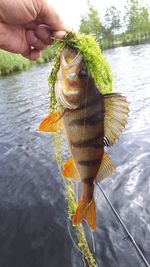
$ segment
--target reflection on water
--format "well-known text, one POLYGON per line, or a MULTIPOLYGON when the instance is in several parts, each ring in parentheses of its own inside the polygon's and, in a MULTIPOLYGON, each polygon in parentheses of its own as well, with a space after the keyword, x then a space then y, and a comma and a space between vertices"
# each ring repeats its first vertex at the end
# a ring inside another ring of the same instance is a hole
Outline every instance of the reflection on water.
MULTIPOLYGON (((41 67, 35 67, 23 73, 10 76, 0 80, 0 267, 56 267, 60 265, 67 267, 83 266, 80 254, 73 245, 68 234, 66 218, 66 207, 64 186, 60 178, 58 169, 52 158, 54 151, 51 135, 41 134, 36 131, 39 123, 46 114, 48 107, 48 97, 47 74, 51 65, 47 64, 41 67)), ((104 52, 109 61, 115 78, 115 91, 120 92, 127 96, 130 106, 130 112, 129 123, 119 141, 109 152, 118 169, 113 176, 103 181, 102 186, 146 257, 150 261, 149 251, 150 245, 149 233, 150 234, 149 206, 150 184, 149 180, 150 172, 150 136, 150 99, 149 95, 150 81, 150 44, 137 46, 113 49, 104 52)), ((98 188, 96 188, 95 195, 98 208, 97 217, 97 229, 94 235, 96 246, 95 256, 97 260, 98 266, 109 267, 140 267, 144 265, 130 242, 124 239, 125 235, 122 228, 118 223, 98 188)), ((92 250, 92 241, 89 236, 89 242, 92 250)))

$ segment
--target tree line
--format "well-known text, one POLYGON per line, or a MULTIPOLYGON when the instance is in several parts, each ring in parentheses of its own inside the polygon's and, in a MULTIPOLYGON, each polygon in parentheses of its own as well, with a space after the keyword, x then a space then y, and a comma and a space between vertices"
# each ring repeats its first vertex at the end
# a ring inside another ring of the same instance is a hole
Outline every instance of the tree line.
POLYGON ((88 0, 88 11, 87 15, 81 18, 79 29, 80 32, 88 34, 93 33, 103 49, 119 46, 121 45, 136 44, 142 43, 150 40, 150 15, 149 11, 147 7, 140 4, 138 0, 128 0, 124 8, 124 15, 122 16, 120 11, 112 4, 106 11, 103 18, 101 18, 97 10, 91 5, 88 0))

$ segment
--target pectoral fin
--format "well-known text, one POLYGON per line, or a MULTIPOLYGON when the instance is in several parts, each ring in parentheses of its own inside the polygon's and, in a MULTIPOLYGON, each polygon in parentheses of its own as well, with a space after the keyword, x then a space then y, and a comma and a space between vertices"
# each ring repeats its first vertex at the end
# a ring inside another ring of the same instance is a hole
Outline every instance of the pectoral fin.
POLYGON ((39 131, 48 132, 56 132, 61 129, 62 129, 62 125, 61 114, 58 112, 54 112, 56 113, 53 113, 47 116, 46 117, 39 126, 39 131))
POLYGON ((104 107, 105 111, 104 124, 104 145, 108 146, 112 146, 116 141, 119 137, 122 132, 123 129, 127 123, 127 119, 129 111, 128 105, 129 105, 125 97, 120 94, 116 93, 111 93, 113 94, 108 94, 104 95, 104 107))
POLYGON ((79 180, 80 178, 78 171, 75 165, 75 163, 73 159, 74 158, 70 158, 64 165, 63 175, 66 179, 71 180, 79 180))
POLYGON ((111 176, 111 175, 116 168, 115 169, 115 165, 114 165, 106 152, 104 152, 104 153, 100 167, 96 178, 96 181, 99 182, 109 176, 111 176))

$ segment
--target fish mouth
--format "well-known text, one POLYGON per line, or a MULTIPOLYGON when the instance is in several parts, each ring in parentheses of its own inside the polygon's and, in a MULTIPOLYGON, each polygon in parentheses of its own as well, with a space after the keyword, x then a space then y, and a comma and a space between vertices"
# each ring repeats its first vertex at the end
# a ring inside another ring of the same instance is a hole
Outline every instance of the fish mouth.
POLYGON ((76 52, 72 49, 71 49, 65 48, 67 49, 64 49, 61 55, 61 57, 62 63, 64 67, 70 68, 76 65, 79 65, 80 64, 82 60, 82 56, 80 52, 76 52))
MULTIPOLYGON (((79 107, 78 106, 72 103, 71 103, 67 100, 66 100, 65 96, 70 96, 70 92, 68 92, 68 89, 65 95, 62 89, 60 81, 57 81, 55 85, 56 98, 58 102, 59 103, 65 108, 71 109, 75 109, 79 107)), ((73 90, 72 93, 74 94, 73 90)))
POLYGON ((65 89, 62 89, 64 95, 67 96, 77 96, 81 93, 80 92, 78 88, 73 88, 73 90, 68 89, 70 90, 63 88, 65 89))
POLYGON ((82 60, 82 56, 80 52, 76 51, 75 50, 68 47, 63 50, 61 54, 61 65, 57 75, 57 81, 55 85, 56 98, 58 102, 66 108, 70 109, 74 109, 78 108, 78 105, 74 103, 68 98, 71 97, 78 96, 80 93, 80 88, 78 88, 78 85, 75 85, 77 81, 78 75, 77 77, 76 67, 78 68, 82 60), (66 75, 66 77, 63 77, 63 72, 61 71, 63 70, 67 72, 64 75, 66 75), (73 83, 74 85, 69 84, 69 82, 73 83))

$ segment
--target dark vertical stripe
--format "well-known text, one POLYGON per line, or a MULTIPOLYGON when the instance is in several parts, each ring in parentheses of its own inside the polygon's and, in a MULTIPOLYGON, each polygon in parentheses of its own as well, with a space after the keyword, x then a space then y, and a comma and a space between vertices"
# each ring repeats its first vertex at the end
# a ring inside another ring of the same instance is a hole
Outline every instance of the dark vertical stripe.
POLYGON ((83 166, 89 166, 89 167, 98 165, 99 163, 100 165, 100 159, 94 159, 90 160, 82 160, 78 161, 78 165, 79 164, 83 166))
POLYGON ((94 177, 87 177, 83 179, 83 183, 84 183, 90 186, 91 188, 93 185, 94 181, 94 177))
POLYGON ((78 108, 75 110, 80 110, 91 107, 98 103, 99 101, 100 103, 100 101, 99 97, 95 97, 92 101, 82 105, 78 108))
POLYGON ((69 126, 77 126, 90 125, 94 125, 92 126, 99 124, 103 119, 103 113, 99 111, 97 112, 96 112, 93 114, 87 117, 73 120, 69 123, 69 126))
POLYGON ((103 147, 103 143, 100 142, 100 138, 104 137, 103 136, 103 132, 99 132, 94 138, 92 138, 85 140, 82 141, 82 140, 76 142, 72 142, 71 140, 71 145, 74 147, 79 148, 83 148, 92 147, 98 149, 102 147, 103 147))

